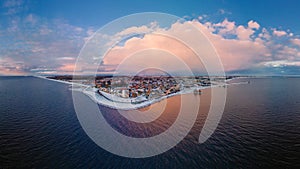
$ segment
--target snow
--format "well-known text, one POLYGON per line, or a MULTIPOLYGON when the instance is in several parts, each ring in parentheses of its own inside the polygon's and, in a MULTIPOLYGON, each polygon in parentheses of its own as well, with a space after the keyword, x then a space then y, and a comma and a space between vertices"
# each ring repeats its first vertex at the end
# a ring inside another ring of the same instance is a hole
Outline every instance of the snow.
MULTIPOLYGON (((149 106, 153 104, 161 101, 167 98, 172 97, 177 95, 193 93, 195 89, 199 90, 210 88, 210 86, 205 86, 207 87, 195 87, 183 90, 179 92, 175 93, 160 97, 161 98, 156 98, 144 101, 140 103, 131 103, 130 100, 132 99, 126 99, 126 101, 124 103, 123 100, 125 98, 121 98, 117 96, 108 96, 111 98, 109 99, 108 99, 102 96, 90 88, 87 88, 81 91, 88 96, 95 102, 102 105, 115 109, 130 110, 137 109, 149 106)), ((110 94, 107 93, 107 95, 110 95, 110 94)), ((212 86, 215 87, 217 86, 212 86)))

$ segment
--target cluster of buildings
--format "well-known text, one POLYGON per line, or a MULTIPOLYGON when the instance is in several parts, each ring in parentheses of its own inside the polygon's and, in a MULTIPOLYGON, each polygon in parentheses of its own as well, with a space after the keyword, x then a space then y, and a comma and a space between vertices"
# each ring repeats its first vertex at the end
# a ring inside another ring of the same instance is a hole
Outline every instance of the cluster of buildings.
MULTIPOLYGON (((135 98, 141 96, 145 96, 147 99, 152 98, 156 98, 178 92, 184 89, 197 87, 204 86, 208 86, 213 85, 209 77, 180 77, 160 76, 154 77, 156 76, 147 77, 141 76, 129 77, 123 76, 125 77, 112 77, 100 79, 95 79, 95 87, 99 89, 99 91, 105 92, 110 94, 124 98, 135 98)), ((224 79, 217 78, 213 81, 223 81, 224 79)))
MULTIPOLYGON (((181 91, 185 89, 193 88, 194 89, 201 86, 208 86, 222 84, 228 80, 234 78, 233 76, 223 77, 210 77, 206 76, 188 77, 154 76, 136 76, 132 77, 128 76, 95 76, 97 77, 89 76, 78 76, 74 77, 70 76, 55 76, 48 78, 59 80, 78 83, 90 86, 95 86, 98 90, 98 92, 104 96, 112 98, 114 96, 118 96, 117 100, 118 99, 122 99, 119 101, 125 102, 129 100, 134 101, 147 100, 153 98, 157 98, 174 93, 181 91)), ((199 93, 199 91, 196 92, 199 93)))
POLYGON ((101 91, 115 95, 125 98, 135 98, 139 96, 144 96, 148 99, 149 98, 154 98, 178 92, 182 89, 182 85, 178 81, 171 77, 141 77, 137 76, 133 78, 125 77, 120 77, 106 78, 98 80, 95 81, 95 86, 101 91))

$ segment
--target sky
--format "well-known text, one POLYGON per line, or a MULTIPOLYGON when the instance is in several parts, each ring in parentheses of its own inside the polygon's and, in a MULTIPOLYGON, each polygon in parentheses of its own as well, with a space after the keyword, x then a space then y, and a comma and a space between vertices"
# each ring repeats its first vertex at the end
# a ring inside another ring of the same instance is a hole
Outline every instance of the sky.
MULTIPOLYGON (((81 49, 95 31, 116 19, 131 14, 143 12, 159 12, 171 14, 186 19, 184 23, 176 24, 164 31, 168 32, 181 30, 185 24, 192 24, 201 30, 212 43, 222 61, 227 74, 266 75, 300 75, 300 1, 294 0, 281 1, 277 0, 245 0, 241 1, 225 0, 185 0, 177 1, 169 0, 161 1, 157 0, 109 1, 94 0, 90 1, 68 0, 45 0, 41 1, 27 0, 0 0, 0 75, 37 75, 60 74, 72 74, 75 62, 81 49)), ((148 35, 125 40, 123 44, 111 52, 111 56, 104 60, 102 72, 110 72, 114 70, 114 65, 118 65, 131 50, 138 50, 142 47, 136 44, 145 44, 143 47, 152 47, 154 41, 156 46, 163 47, 167 43, 162 39, 148 35)), ((141 31, 141 29, 146 32, 150 29, 148 25, 129 28, 122 30, 141 31)), ((179 52, 183 59, 188 57, 183 54, 179 52)), ((178 49, 185 50, 178 45, 178 49)), ((161 30, 160 26, 156 29, 161 30)), ((114 40, 115 36, 110 39, 114 40)))

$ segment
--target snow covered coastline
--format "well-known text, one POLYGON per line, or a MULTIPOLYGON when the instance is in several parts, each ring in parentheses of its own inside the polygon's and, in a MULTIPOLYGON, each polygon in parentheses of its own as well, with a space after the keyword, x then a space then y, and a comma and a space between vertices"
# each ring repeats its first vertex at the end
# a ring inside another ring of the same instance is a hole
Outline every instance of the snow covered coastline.
POLYGON ((86 87, 88 87, 88 85, 80 84, 78 83, 65 81, 61 80, 51 79, 44 76, 33 76, 35 77, 47 80, 61 83, 72 85, 86 87))
MULTIPOLYGON (((207 89, 213 87, 224 87, 228 85, 236 84, 238 83, 227 84, 229 83, 220 83, 215 85, 209 86, 203 86, 187 88, 178 92, 167 95, 157 98, 155 98, 138 103, 124 102, 120 102, 114 101, 98 93, 98 89, 94 87, 78 83, 59 80, 46 78, 47 77, 36 76, 36 77, 48 80, 62 83, 72 85, 72 90, 74 91, 78 91, 83 93, 89 97, 96 103, 115 109, 128 110, 132 110, 141 108, 149 106, 153 104, 161 101, 170 97, 176 96, 177 95, 193 93, 195 89, 198 90, 202 90, 207 89)), ((240 84, 246 84, 244 83, 246 82, 242 83, 240 84)))
POLYGON ((142 103, 129 103, 123 102, 125 103, 120 102, 116 102, 108 99, 103 96, 102 96, 95 91, 95 88, 89 88, 82 90, 83 93, 90 97, 93 101, 97 103, 114 109, 129 110, 137 109, 149 106, 153 104, 161 101, 170 97, 183 94, 193 93, 195 89, 206 89, 211 87, 199 87, 197 88, 190 88, 189 90, 185 90, 175 93, 156 98, 141 102, 142 103))

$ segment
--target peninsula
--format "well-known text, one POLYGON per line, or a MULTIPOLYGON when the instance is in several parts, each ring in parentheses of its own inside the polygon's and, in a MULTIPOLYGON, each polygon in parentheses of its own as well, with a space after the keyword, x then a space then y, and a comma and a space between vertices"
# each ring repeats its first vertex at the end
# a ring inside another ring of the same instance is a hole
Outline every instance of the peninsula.
POLYGON ((169 97, 181 94, 192 93, 197 94, 201 94, 202 90, 211 87, 225 87, 230 84, 227 82, 237 77, 236 76, 218 77, 199 76, 195 77, 184 77, 186 76, 175 77, 164 75, 157 76, 153 75, 149 76, 137 76, 132 77, 128 76, 56 76, 52 76, 46 77, 46 79, 71 84, 72 86, 72 90, 80 91, 87 95, 97 103, 106 106, 117 109, 130 110, 145 107, 169 97))

